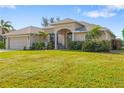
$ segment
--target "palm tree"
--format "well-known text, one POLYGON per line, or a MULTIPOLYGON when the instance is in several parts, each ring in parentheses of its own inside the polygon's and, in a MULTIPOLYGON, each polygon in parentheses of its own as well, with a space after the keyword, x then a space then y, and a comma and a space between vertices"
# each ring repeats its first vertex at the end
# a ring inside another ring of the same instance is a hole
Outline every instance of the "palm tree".
POLYGON ((102 32, 100 30, 101 27, 99 26, 94 27, 91 31, 89 31, 86 35, 86 40, 94 40, 94 41, 98 40, 98 39, 102 34, 102 32))
MULTIPOLYGON (((4 21, 2 18, 0 21, 0 28, 2 32, 1 34, 4 34, 9 32, 13 30, 14 29, 13 26, 12 26, 10 21, 4 21)), ((2 35, 0 35, 0 40, 3 41, 3 42, 5 46, 5 37, 2 35)))
POLYGON ((41 36, 43 36, 41 37, 45 40, 47 38, 48 34, 47 32, 39 31, 38 35, 41 36))
POLYGON ((4 21, 3 19, 1 20, 0 21, 0 27, 2 31, 2 35, 3 34, 7 33, 13 30, 13 26, 12 26, 10 21, 4 21))

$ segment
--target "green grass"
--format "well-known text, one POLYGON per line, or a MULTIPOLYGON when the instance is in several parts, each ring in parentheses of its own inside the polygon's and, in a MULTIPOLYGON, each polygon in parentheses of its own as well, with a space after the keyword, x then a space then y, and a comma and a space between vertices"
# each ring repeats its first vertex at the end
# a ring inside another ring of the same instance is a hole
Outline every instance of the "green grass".
POLYGON ((6 52, 0 53, 0 87, 21 87, 25 88, 30 87, 74 87, 89 87, 87 88, 96 87, 110 87, 114 88, 119 87, 124 87, 124 56, 123 54, 119 54, 99 53, 90 53, 86 52, 70 51, 48 50, 50 51, 16 51, 6 52))

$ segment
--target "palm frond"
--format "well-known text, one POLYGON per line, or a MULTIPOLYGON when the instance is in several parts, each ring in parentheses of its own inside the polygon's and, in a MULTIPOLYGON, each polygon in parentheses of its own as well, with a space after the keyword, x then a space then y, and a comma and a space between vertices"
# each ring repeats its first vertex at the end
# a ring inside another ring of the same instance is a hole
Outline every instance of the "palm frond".
POLYGON ((13 26, 12 26, 10 21, 4 21, 2 18, 0 21, 0 27, 2 30, 3 35, 4 34, 8 32, 13 30, 14 29, 13 26))

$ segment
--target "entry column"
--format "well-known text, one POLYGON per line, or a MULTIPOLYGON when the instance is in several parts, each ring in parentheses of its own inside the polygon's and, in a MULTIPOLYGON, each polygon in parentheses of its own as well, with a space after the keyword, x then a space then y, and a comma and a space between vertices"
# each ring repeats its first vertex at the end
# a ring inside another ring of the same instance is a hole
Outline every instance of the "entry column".
POLYGON ((74 41, 74 30, 72 33, 72 41, 74 41))
POLYGON ((54 32, 55 36, 55 41, 54 39, 55 43, 55 49, 57 49, 57 32, 54 32))

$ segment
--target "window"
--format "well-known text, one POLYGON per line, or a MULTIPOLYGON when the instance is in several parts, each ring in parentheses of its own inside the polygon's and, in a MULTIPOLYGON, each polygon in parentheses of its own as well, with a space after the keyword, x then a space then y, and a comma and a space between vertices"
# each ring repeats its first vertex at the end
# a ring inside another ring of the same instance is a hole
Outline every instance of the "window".
POLYGON ((79 27, 74 30, 76 31, 86 31, 85 27, 79 27))
POLYGON ((51 33, 49 34, 50 38, 50 43, 51 41, 54 45, 55 38, 55 34, 53 33, 51 33))

